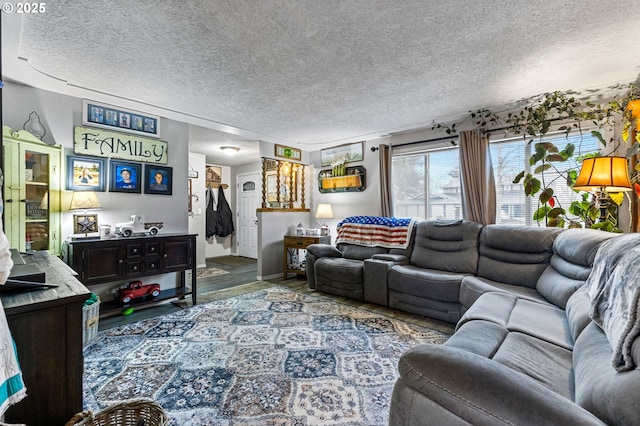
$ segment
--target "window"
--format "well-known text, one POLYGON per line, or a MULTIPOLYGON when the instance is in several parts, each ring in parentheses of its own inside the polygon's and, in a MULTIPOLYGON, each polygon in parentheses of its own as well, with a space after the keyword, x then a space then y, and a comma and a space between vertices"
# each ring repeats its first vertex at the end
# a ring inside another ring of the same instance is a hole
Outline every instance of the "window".
POLYGON ((433 150, 392 156, 392 181, 394 186, 393 203, 394 216, 401 217, 413 217, 421 219, 457 219, 462 218, 460 182, 459 175, 459 149, 448 149, 433 150))
MULTIPOLYGON (((394 148, 392 163, 393 203, 394 217, 412 217, 420 219, 462 219, 461 191, 458 148, 414 149, 410 153, 406 147, 394 148)), ((532 171, 528 163, 531 152, 537 140, 529 144, 521 138, 493 141, 490 149, 496 187, 497 223, 538 226, 532 218, 533 212, 538 208, 537 197, 526 197, 522 185, 512 183, 514 178, 523 170, 532 171)), ((568 138, 562 135, 544 139, 553 142, 561 151, 569 143, 573 143, 576 147, 574 155, 582 155, 599 149, 598 140, 586 132, 583 136, 573 135, 568 138)), ((578 195, 566 186, 564 181, 561 177, 551 185, 560 204, 567 211, 572 201, 578 199, 578 195)), ((573 161, 553 164, 563 169, 580 167, 573 161)), ((545 171, 545 179, 548 183, 556 178, 551 171, 545 171)))
MULTIPOLYGON (((528 174, 532 172, 534 167, 529 167, 529 158, 537 140, 528 145, 521 137, 516 139, 498 141, 492 142, 490 148, 496 188, 496 200, 497 208, 496 223, 528 225, 538 225, 532 218, 534 212, 539 208, 537 197, 526 197, 522 185, 512 183, 517 174, 525 169, 528 174)), ((554 143, 561 151, 569 143, 576 145, 575 156, 593 152, 599 149, 598 140, 590 134, 581 135, 573 135, 566 139, 564 135, 546 138, 545 140, 554 143)), ((578 199, 578 195, 567 186, 564 180, 558 173, 548 170, 545 174, 545 180, 553 189, 557 199, 561 206, 568 212, 571 202, 578 199)), ((574 161, 553 164, 562 172, 570 168, 575 168, 581 166, 574 161)), ((541 179, 540 174, 536 174, 537 179, 541 179)))

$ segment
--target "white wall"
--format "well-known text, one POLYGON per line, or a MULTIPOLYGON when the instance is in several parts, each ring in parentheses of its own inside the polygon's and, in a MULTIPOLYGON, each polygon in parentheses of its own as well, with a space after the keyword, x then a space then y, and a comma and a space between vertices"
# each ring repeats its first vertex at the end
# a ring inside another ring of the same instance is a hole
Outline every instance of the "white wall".
MULTIPOLYGON (((164 221, 163 233, 188 233, 187 175, 188 163, 188 128, 186 124, 162 118, 161 123, 162 139, 168 143, 168 166, 173 168, 173 187, 171 196, 151 194, 135 194, 106 192, 96 192, 103 208, 98 213, 99 224, 111 224, 127 221, 131 214, 139 214, 144 216, 146 221, 164 221)), ((43 138, 46 143, 63 145, 63 188, 66 188, 66 155, 73 155, 73 130, 75 125, 82 125, 82 99, 71 97, 12 83, 5 83, 3 90, 3 123, 15 130, 21 129, 32 110, 37 112, 47 132, 43 138)), ((63 238, 73 233, 73 214, 68 209, 72 191, 62 190, 62 234, 63 238)), ((107 175, 107 189, 109 176, 107 175)))
POLYGON ((295 235, 295 229, 297 224, 301 222, 305 224, 309 217, 309 213, 305 212, 285 212, 284 211, 266 211, 258 212, 257 216, 258 220, 258 248, 257 279, 260 280, 282 277, 283 269, 284 236, 288 234, 295 235))
POLYGON ((319 203, 329 203, 332 207, 334 219, 326 219, 327 224, 331 230, 332 242, 335 241, 336 225, 346 217, 356 215, 365 215, 376 216, 380 214, 380 190, 379 173, 378 152, 371 152, 371 147, 377 147, 381 140, 366 141, 364 145, 364 161, 360 162, 348 163, 347 166, 364 166, 366 173, 366 187, 364 191, 360 192, 320 193, 318 186, 318 173, 331 167, 321 167, 320 151, 311 152, 310 160, 313 166, 312 175, 309 180, 311 184, 309 207, 311 211, 308 219, 314 228, 319 226, 314 216, 319 203))
POLYGON ((189 166, 194 170, 198 172, 198 178, 191 178, 192 188, 192 212, 189 216, 188 225, 188 232, 191 234, 197 234, 196 240, 197 256, 196 263, 198 268, 206 266, 206 236, 205 232, 206 220, 205 210, 206 206, 205 187, 205 154, 189 152, 189 166))

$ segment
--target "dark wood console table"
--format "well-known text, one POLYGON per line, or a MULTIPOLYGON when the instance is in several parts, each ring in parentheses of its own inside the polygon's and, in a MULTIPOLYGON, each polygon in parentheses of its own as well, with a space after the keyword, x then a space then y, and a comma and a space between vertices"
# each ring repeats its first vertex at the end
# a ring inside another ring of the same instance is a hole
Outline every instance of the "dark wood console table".
POLYGON ((44 272, 47 283, 59 285, 57 288, 16 293, 12 292, 3 292, 0 296, 2 300, 10 329, 17 348, 18 357, 27 391, 27 397, 8 409, 4 420, 9 423, 22 423, 32 426, 62 425, 83 409, 82 379, 84 364, 82 342, 82 304, 90 297, 90 291, 75 278, 75 272, 59 259, 45 251, 30 255, 24 255, 25 262, 44 272))
MULTIPOLYGON (((172 298, 182 298, 191 293, 193 306, 196 304, 196 253, 195 234, 163 234, 153 236, 148 235, 106 239, 78 239, 65 242, 64 252, 66 262, 78 273, 80 281, 88 286, 117 281, 133 280, 147 276, 176 272, 180 272, 180 284, 175 288, 163 290, 157 298, 132 302, 130 306, 140 306, 172 298), (186 270, 191 270, 191 288, 186 286, 186 270)), ((119 301, 102 301, 100 309, 102 315, 121 311, 124 305, 119 301)))

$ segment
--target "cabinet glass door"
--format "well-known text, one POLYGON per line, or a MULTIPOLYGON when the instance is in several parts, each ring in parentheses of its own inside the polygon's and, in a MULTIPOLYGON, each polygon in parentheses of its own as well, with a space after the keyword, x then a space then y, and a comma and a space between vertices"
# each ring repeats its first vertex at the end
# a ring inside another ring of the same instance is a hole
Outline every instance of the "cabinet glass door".
POLYGON ((25 226, 23 238, 26 250, 49 250, 49 238, 50 226, 49 222, 50 180, 50 155, 46 153, 24 150, 24 165, 25 193, 21 201, 25 203, 25 226))

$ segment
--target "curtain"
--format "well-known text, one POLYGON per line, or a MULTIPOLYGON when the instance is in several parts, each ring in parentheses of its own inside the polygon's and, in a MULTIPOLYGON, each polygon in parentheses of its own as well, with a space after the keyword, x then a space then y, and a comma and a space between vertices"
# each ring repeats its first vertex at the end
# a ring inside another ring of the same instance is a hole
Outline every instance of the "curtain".
POLYGON ((379 146, 379 159, 380 181, 381 216, 386 217, 392 217, 393 213, 392 211, 391 198, 391 150, 389 145, 381 144, 379 146))
POLYGON ((463 218, 483 224, 490 224, 495 223, 496 215, 496 193, 488 141, 479 129, 460 132, 460 162, 463 218))

